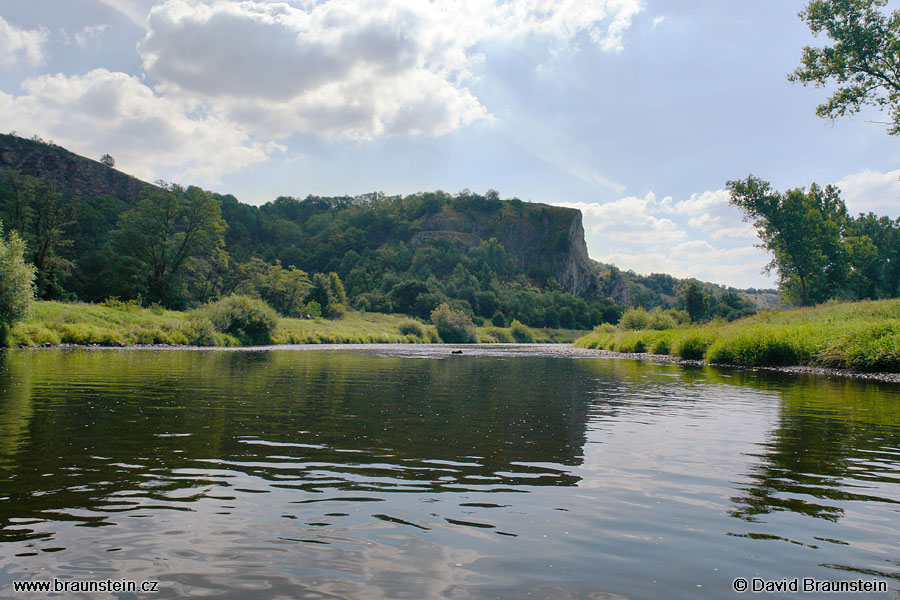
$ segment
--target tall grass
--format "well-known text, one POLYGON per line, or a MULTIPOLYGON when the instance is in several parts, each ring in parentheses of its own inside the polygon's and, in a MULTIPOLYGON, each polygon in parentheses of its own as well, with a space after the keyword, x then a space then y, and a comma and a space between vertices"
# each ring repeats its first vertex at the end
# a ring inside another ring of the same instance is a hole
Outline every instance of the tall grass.
POLYGON ((832 302, 814 307, 767 311, 729 323, 717 321, 701 325, 683 325, 659 331, 644 329, 632 330, 622 327, 602 326, 576 341, 575 346, 626 352, 648 352, 678 356, 687 359, 703 359, 713 363, 749 366, 777 366, 800 365, 841 368, 850 370, 900 372, 900 299, 846 303, 832 302))

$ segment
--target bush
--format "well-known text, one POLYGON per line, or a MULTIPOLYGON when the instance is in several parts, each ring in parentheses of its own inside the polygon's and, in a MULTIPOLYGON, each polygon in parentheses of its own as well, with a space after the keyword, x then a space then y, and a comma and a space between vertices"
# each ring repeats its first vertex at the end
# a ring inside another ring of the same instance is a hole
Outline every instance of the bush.
POLYGON ((5 345, 8 332, 13 324, 27 315, 34 297, 35 291, 34 285, 35 273, 34 267, 24 261, 25 243, 14 230, 7 236, 3 235, 2 224, 0 224, 0 346, 5 345))
POLYGON ((705 336, 697 334, 691 334, 681 340, 678 346, 677 352, 680 358, 688 360, 702 360, 706 351, 710 344, 710 340, 705 336))
POLYGON ((444 343, 477 343, 477 338, 476 329, 471 319, 465 313, 451 309, 447 303, 443 303, 432 311, 431 316, 431 320, 437 330, 437 334, 444 343))
POLYGON ((677 324, 675 319, 672 315, 658 307, 657 307, 648 313, 649 320, 647 328, 654 330, 662 330, 675 328, 677 324))
POLYGON ((491 320, 492 324, 496 327, 506 327, 507 323, 506 317, 503 313, 498 310, 492 315, 491 320))
POLYGON ((628 309, 621 317, 618 324, 621 329, 640 330, 648 328, 650 321, 650 314, 642 307, 628 309))
POLYGON ((534 343, 534 336, 531 330, 524 324, 517 320, 513 320, 510 327, 511 334, 514 340, 519 343, 534 343))
POLYGON ((506 329, 495 327, 491 327, 484 333, 490 342, 497 343, 511 343, 515 340, 506 329))
POLYGON ((418 323, 414 321, 406 321, 399 324, 398 328, 401 334, 422 338, 425 336, 424 328, 418 323))
POLYGON ((277 316, 274 310, 262 300, 242 295, 233 295, 201 308, 200 315, 209 319, 218 331, 236 337, 242 344, 255 345, 263 345, 271 343, 271 335, 277 325, 277 316))

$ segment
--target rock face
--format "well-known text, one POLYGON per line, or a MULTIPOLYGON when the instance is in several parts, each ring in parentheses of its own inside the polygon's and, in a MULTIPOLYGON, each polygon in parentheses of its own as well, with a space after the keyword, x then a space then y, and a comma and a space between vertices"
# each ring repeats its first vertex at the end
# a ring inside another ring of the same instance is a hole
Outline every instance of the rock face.
POLYGON ((546 282, 553 278, 564 291, 582 296, 596 294, 601 286, 599 272, 588 256, 584 235, 581 212, 576 209, 514 201, 497 202, 497 207, 484 213, 471 212, 463 213, 447 209, 421 223, 421 229, 411 239, 412 245, 417 246, 440 239, 468 248, 493 237, 499 241, 515 264, 535 280, 546 282))
POLYGON ((136 202, 141 191, 150 184, 106 166, 98 162, 70 152, 61 147, 10 135, 0 134, 0 169, 10 169, 26 175, 48 178, 58 182, 77 196, 90 197, 113 195, 130 203, 136 202))

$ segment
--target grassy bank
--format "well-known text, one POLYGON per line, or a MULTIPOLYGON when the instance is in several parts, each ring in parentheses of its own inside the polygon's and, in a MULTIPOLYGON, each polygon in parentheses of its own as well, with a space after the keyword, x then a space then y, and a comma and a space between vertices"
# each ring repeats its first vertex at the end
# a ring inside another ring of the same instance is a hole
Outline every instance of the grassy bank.
MULTIPOLYGON (((127 345, 236 346, 242 345, 236 337, 216 330, 209 321, 197 312, 182 312, 153 308, 142 308, 126 303, 89 304, 79 303, 35 302, 28 318, 12 327, 8 341, 9 346, 37 346, 66 344, 116 346, 127 345)), ((423 343, 440 341, 433 327, 401 315, 348 311, 344 318, 335 320, 279 318, 272 334, 272 344, 359 343, 423 343)), ((534 342, 571 343, 584 332, 570 330, 533 329, 534 342)), ((515 341, 509 328, 478 327, 479 342, 515 341)))
POLYGON ((886 300, 845 303, 830 303, 814 307, 767 311, 729 323, 719 322, 660 330, 625 330, 605 325, 576 341, 575 346, 611 350, 621 352, 666 354, 715 363, 748 366, 781 366, 800 365, 846 369, 871 372, 900 372, 900 300, 886 300))

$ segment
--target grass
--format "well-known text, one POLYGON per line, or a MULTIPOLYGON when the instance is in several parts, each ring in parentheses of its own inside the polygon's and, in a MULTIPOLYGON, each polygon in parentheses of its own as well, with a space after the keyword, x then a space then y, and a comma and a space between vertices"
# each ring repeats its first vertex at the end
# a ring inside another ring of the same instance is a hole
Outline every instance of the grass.
POLYGON ((699 325, 682 326, 663 330, 624 330, 604 325, 575 342, 576 346, 626 352, 647 352, 678 356, 686 359, 705 360, 711 363, 750 366, 780 366, 799 365, 837 368, 868 372, 900 372, 900 299, 843 303, 832 302, 814 307, 767 311, 729 323, 715 322, 699 325))
MULTIPOLYGON (((100 304, 46 302, 35 302, 28 318, 16 324, 10 332, 8 344, 12 346, 53 346, 63 344, 115 346, 148 345, 216 346, 240 346, 240 341, 236 337, 220 332, 201 311, 178 312, 166 310, 159 307, 141 308, 131 303, 114 301, 100 304)), ((279 318, 272 336, 273 344, 374 343, 435 343, 440 341, 433 326, 414 321, 407 316, 349 311, 344 317, 336 320, 279 318)), ((572 343, 584 331, 533 329, 535 342, 552 343, 572 343)), ((479 342, 513 341, 508 328, 478 327, 479 342), (504 332, 491 334, 490 329, 504 332)))

